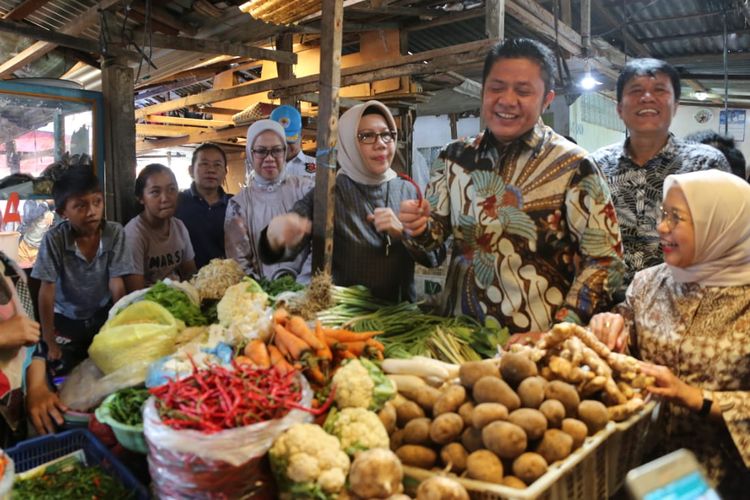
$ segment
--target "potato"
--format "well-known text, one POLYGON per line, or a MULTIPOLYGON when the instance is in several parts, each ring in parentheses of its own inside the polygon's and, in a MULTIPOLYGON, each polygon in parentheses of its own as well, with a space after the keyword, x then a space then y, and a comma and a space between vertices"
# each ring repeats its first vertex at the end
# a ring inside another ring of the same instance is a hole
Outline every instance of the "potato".
POLYGON ((502 481, 501 484, 508 487, 518 489, 526 489, 526 484, 522 480, 514 476, 505 476, 502 481))
POLYGON ((609 413, 606 406, 602 402, 591 400, 585 400, 579 403, 577 410, 580 420, 584 422, 588 429, 588 435, 592 435, 605 427, 609 420, 609 413))
POLYGON ((466 468, 466 462, 468 455, 468 453, 464 447, 458 442, 454 442, 443 446, 440 452, 440 457, 442 462, 445 467, 450 467, 450 470, 459 474, 463 472, 466 468))
POLYGON ((547 380, 540 376, 525 378, 518 386, 517 391, 519 397, 521 401, 521 407, 534 408, 538 409, 541 404, 544 400, 544 391, 547 384, 547 380))
POLYGON ((475 406, 472 401, 467 401, 458 408, 458 414, 463 418, 465 426, 469 426, 472 425, 472 419, 473 413, 475 406))
POLYGON ((434 387, 426 385, 423 389, 417 396, 414 400, 425 412, 431 412, 436 402, 439 398, 441 394, 441 391, 434 387))
POLYGON ((378 415, 386 430, 389 435, 393 433, 396 429, 397 425, 397 418, 396 407, 389 400, 380 411, 378 415))
POLYGON ((473 397, 476 403, 486 403, 490 402, 503 404, 510 412, 520 407, 520 400, 518 396, 508 384, 499 378, 491 377, 481 377, 474 385, 473 390, 473 397))
POLYGON ((397 415, 397 423, 399 427, 403 427, 411 420, 418 418, 425 417, 425 412, 417 403, 408 400, 404 400, 400 403, 395 403, 397 415))
POLYGON ((478 429, 482 429, 483 427, 491 422, 498 420, 507 420, 508 415, 508 411, 506 407, 499 403, 483 403, 476 406, 473 413, 471 425, 478 429))
POLYGON ((410 420, 404 427, 403 444, 421 444, 430 445, 430 430, 431 420, 425 417, 421 417, 410 420))
POLYGON ((547 420, 549 428, 560 428, 562 421, 565 417, 565 408, 561 402, 554 399, 544 401, 540 406, 539 409, 547 420))
POLYGON ((573 438, 573 450, 578 449, 583 443, 588 433, 588 429, 585 423, 580 420, 571 418, 567 418, 562 421, 561 430, 569 435, 573 438))
POLYGON ((459 377, 462 385, 467 388, 472 388, 475 383, 481 378, 487 376, 491 376, 496 378, 500 377, 499 369, 495 361, 489 360, 483 361, 470 361, 461 364, 459 368, 459 377))
POLYGON ((502 480, 503 472, 503 467, 501 461, 495 454, 488 450, 479 450, 470 454, 467 458, 467 473, 468 477, 482 481, 490 482, 499 484, 502 480))
POLYGON ((536 364, 524 355, 519 353, 506 353, 501 356, 500 369, 502 378, 510 385, 515 388, 525 379, 529 377, 536 376, 538 373, 536 364))
POLYGON ((538 410, 529 408, 521 408, 512 412, 508 417, 508 421, 517 425, 523 429, 526 433, 528 441, 529 440, 541 439, 547 429, 547 420, 543 413, 538 410))
POLYGON ((526 450, 527 444, 527 436, 525 431, 517 425, 509 422, 501 421, 495 421, 485 426, 482 430, 482 440, 486 448, 496 454, 499 458, 512 459, 518 456, 526 450))
POLYGON ((390 448, 394 451, 401 447, 404 443, 404 436, 405 434, 403 429, 398 429, 390 435, 390 448))
POLYGON ((426 469, 429 469, 433 467, 437 459, 437 455, 435 451, 425 446, 407 444, 401 446, 396 450, 396 454, 403 464, 426 469))
POLYGON ((548 429, 545 433, 541 441, 537 447, 536 452, 542 456, 550 464, 567 457, 571 453, 573 445, 573 438, 569 435, 562 431, 557 429, 548 429))
POLYGON ((440 476, 434 476, 420 483, 416 493, 416 500, 469 500, 469 494, 463 486, 455 480, 448 477, 440 476))
POLYGON ((456 412, 461 405, 466 401, 466 391, 464 387, 459 385, 450 385, 445 389, 435 403, 432 409, 433 418, 444 413, 456 412))
POLYGON ((560 401, 565 408, 566 416, 569 417, 574 417, 577 415, 577 411, 580 400, 578 393, 572 385, 561 381, 556 380, 550 382, 545 389, 545 399, 552 399, 560 401))
POLYGON ((481 430, 471 427, 467 427, 463 432, 461 436, 461 442, 465 449, 470 453, 480 449, 484 447, 482 440, 482 435, 481 430))
POLYGON ((397 456, 392 451, 380 448, 376 448, 358 453, 351 465, 349 477, 350 491, 361 498, 384 498, 402 491, 403 472, 402 465, 397 456))
POLYGON ((512 467, 513 473, 516 476, 526 484, 530 485, 540 477, 545 474, 548 468, 548 464, 544 457, 537 453, 527 452, 522 454, 514 460, 512 467))
POLYGON ((462 417, 456 413, 444 413, 437 416, 431 423, 429 433, 430 438, 434 443, 441 444, 446 444, 458 439, 464 427, 464 423, 462 417))

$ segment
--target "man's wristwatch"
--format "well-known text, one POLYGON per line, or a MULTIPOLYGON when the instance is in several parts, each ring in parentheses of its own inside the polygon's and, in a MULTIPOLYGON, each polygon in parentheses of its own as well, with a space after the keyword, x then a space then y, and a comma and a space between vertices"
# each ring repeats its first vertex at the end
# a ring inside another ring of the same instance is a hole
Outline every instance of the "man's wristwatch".
POLYGON ((702 406, 698 413, 698 415, 702 417, 706 417, 710 415, 711 410, 713 403, 713 396, 711 392, 704 389, 703 388, 702 393, 703 399, 702 406))

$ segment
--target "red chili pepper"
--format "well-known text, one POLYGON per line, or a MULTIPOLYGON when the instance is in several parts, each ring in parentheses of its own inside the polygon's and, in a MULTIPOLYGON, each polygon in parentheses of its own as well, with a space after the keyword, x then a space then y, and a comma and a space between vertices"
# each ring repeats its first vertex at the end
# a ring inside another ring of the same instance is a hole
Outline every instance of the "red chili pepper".
POLYGON ((398 173, 397 175, 408 182, 412 184, 415 188, 417 193, 418 207, 421 207, 423 198, 422 192, 419 186, 412 178, 407 175, 403 173, 398 173))

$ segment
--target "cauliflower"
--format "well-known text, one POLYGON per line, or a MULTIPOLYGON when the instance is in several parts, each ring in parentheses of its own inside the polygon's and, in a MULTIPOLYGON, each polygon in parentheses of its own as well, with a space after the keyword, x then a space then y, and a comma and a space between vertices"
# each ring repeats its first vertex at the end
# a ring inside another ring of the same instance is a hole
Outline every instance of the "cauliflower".
POLYGON ((266 308, 268 299, 267 295, 254 280, 248 278, 235 285, 229 287, 217 305, 217 313, 220 324, 228 330, 229 337, 237 341, 242 339, 247 340, 260 337, 264 341, 270 330, 270 321, 266 308))
POLYGON ((269 452, 270 461, 280 489, 295 498, 308 498, 325 499, 334 498, 335 494, 343 490, 350 465, 349 457, 342 451, 338 438, 327 433, 317 424, 300 423, 289 428, 277 438, 269 452))
POLYGON ((363 408, 346 408, 340 411, 332 410, 325 422, 325 431, 339 438, 342 447, 348 455, 353 456, 356 452, 376 448, 389 448, 390 443, 387 431, 376 413, 363 408))
POLYGON ((339 409, 354 407, 369 409, 373 411, 379 411, 385 403, 395 396, 395 387, 392 381, 385 376, 378 366, 366 359, 354 359, 342 366, 333 377, 332 382, 336 388, 335 401, 339 409))

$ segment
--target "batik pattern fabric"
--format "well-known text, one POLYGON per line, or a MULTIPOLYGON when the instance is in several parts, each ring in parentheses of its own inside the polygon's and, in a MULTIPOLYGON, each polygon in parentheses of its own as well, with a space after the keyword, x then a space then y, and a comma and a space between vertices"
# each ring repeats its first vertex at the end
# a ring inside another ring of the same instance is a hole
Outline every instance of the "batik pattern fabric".
POLYGON ((704 466, 712 483, 719 486, 724 498, 747 498, 747 492, 741 489, 750 487, 750 353, 750 286, 703 287, 696 283, 676 283, 666 265, 662 264, 637 273, 626 294, 626 301, 615 308, 625 319, 625 328, 630 331, 630 353, 645 361, 669 367, 676 376, 688 384, 712 392, 714 400, 724 409, 721 422, 709 419, 678 405, 663 404, 663 427, 656 434, 661 437, 658 455, 684 447, 693 451, 704 466))
POLYGON ((717 169, 729 172, 730 168, 724 156, 716 149, 705 145, 683 141, 670 135, 666 144, 659 152, 642 166, 635 163, 628 152, 628 140, 602 148, 591 154, 589 159, 599 167, 606 178, 612 195, 622 236, 625 264, 626 268, 624 282, 625 287, 630 282, 637 271, 660 264, 662 260, 657 229, 660 218, 660 209, 663 198, 663 180, 669 175, 712 169, 717 169))
POLYGON ((546 330, 556 321, 585 322, 594 313, 610 306, 611 292, 619 288, 622 276, 621 245, 617 221, 606 182, 596 167, 583 160, 585 151, 562 138, 540 121, 525 136, 505 146, 499 144, 488 131, 476 138, 452 143, 443 150, 433 165, 427 197, 432 208, 428 230, 417 238, 406 238, 409 249, 431 250, 453 235, 453 250, 443 300, 444 314, 466 314, 483 321, 493 318, 514 333, 546 330))

